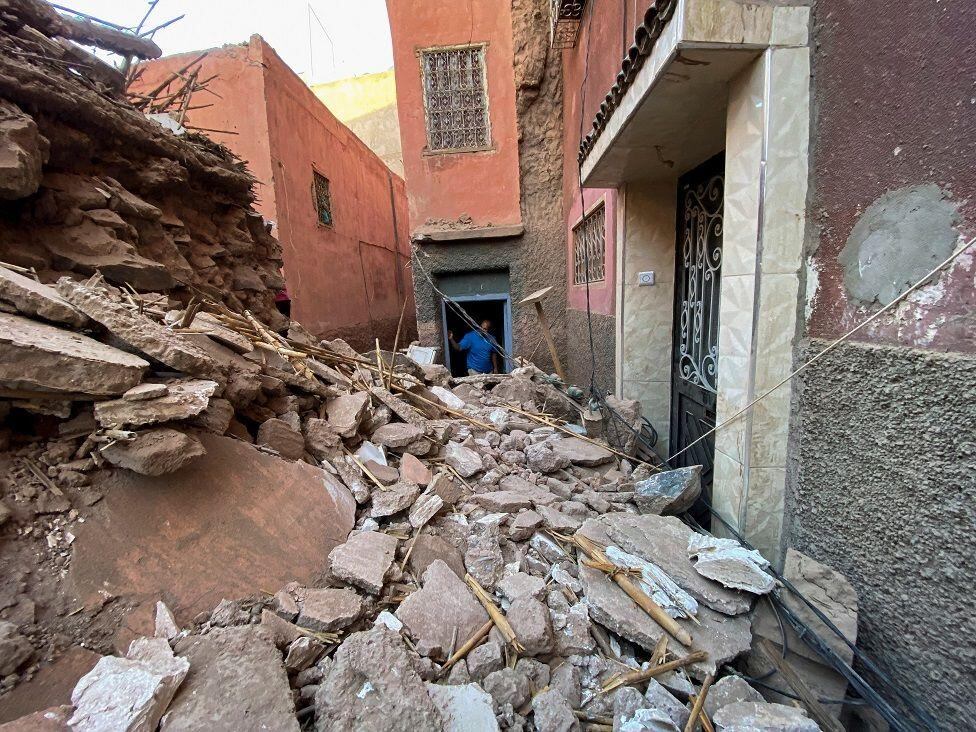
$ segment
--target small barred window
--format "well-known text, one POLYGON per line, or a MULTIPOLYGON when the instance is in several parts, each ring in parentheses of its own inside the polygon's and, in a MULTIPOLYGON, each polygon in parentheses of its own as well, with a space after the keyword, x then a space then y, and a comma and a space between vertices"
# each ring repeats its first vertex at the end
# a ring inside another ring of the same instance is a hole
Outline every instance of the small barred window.
POLYGON ((331 197, 329 180, 313 169, 313 194, 318 218, 320 223, 329 226, 333 225, 333 218, 331 197))
POLYGON ((574 283, 578 285, 605 280, 605 207, 602 203, 592 211, 573 229, 574 249, 574 283))
POLYGON ((485 46, 480 45, 421 51, 421 58, 428 151, 460 151, 485 149, 491 145, 485 70, 484 66, 485 46))

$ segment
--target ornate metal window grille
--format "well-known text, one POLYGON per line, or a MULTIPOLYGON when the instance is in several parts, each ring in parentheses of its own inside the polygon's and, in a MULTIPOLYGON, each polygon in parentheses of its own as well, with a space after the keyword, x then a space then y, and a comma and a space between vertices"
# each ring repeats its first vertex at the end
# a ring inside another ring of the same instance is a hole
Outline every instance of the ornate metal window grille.
POLYGON ((550 4, 551 18, 551 43, 554 48, 561 49, 575 47, 586 0, 551 0, 550 4))
POLYGON ((317 213, 318 218, 320 223, 329 226, 333 225, 333 218, 331 197, 329 180, 313 169, 313 198, 317 213))
POLYGON ((581 222, 573 228, 574 248, 574 283, 578 285, 605 280, 605 205, 601 202, 595 209, 585 216, 581 222), (587 274, 587 263, 590 270, 587 274))
POLYGON ((421 58, 428 151, 468 151, 488 148, 491 144, 485 64, 485 46, 479 45, 421 51, 421 58))
POLYGON ((724 196, 723 175, 712 176, 707 182, 690 187, 685 193, 683 222, 681 220, 681 265, 679 269, 680 304, 677 364, 681 378, 710 392, 717 393, 719 282, 722 259, 723 202, 724 196))

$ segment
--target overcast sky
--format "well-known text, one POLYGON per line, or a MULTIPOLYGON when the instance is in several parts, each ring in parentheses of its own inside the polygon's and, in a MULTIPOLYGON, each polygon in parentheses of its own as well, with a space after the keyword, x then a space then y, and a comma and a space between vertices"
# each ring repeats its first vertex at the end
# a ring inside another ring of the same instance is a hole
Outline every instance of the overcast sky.
MULTIPOLYGON (((187 15, 181 21, 158 32, 154 38, 166 55, 246 41, 252 33, 260 33, 292 68, 310 82, 322 82, 386 69, 392 67, 392 49, 385 0, 218 0, 161 0, 146 26, 151 27, 180 14, 187 15)), ((54 0, 57 4, 122 25, 136 25, 148 6, 146 0, 54 0)))

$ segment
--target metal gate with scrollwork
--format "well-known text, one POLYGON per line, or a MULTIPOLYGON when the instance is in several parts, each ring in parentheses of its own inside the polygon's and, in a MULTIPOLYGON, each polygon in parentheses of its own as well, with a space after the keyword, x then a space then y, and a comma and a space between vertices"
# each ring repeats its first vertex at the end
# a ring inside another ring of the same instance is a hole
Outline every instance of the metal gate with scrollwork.
POLYGON ((678 186, 674 324, 673 329, 672 396, 669 452, 673 455, 694 444, 672 462, 672 467, 702 464, 703 490, 710 496, 714 455, 714 440, 712 436, 695 443, 715 426, 718 374, 718 350, 720 283, 722 250, 724 183, 724 152, 679 178, 678 186))

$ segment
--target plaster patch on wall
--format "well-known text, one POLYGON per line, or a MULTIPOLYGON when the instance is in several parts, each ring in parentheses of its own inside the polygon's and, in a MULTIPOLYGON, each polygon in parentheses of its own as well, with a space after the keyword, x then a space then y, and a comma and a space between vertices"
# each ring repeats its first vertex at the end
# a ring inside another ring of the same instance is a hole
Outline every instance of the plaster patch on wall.
POLYGON ((900 188, 882 195, 864 211, 853 228, 838 259, 844 269, 844 280, 848 293, 855 299, 865 304, 879 303, 887 305, 949 255, 953 251, 959 236, 956 227, 960 215, 946 192, 934 183, 900 188))
POLYGON ((811 256, 806 259, 806 265, 805 280, 806 284, 805 301, 805 321, 808 323, 814 310, 815 300, 819 291, 820 279, 820 268, 816 260, 811 256))

